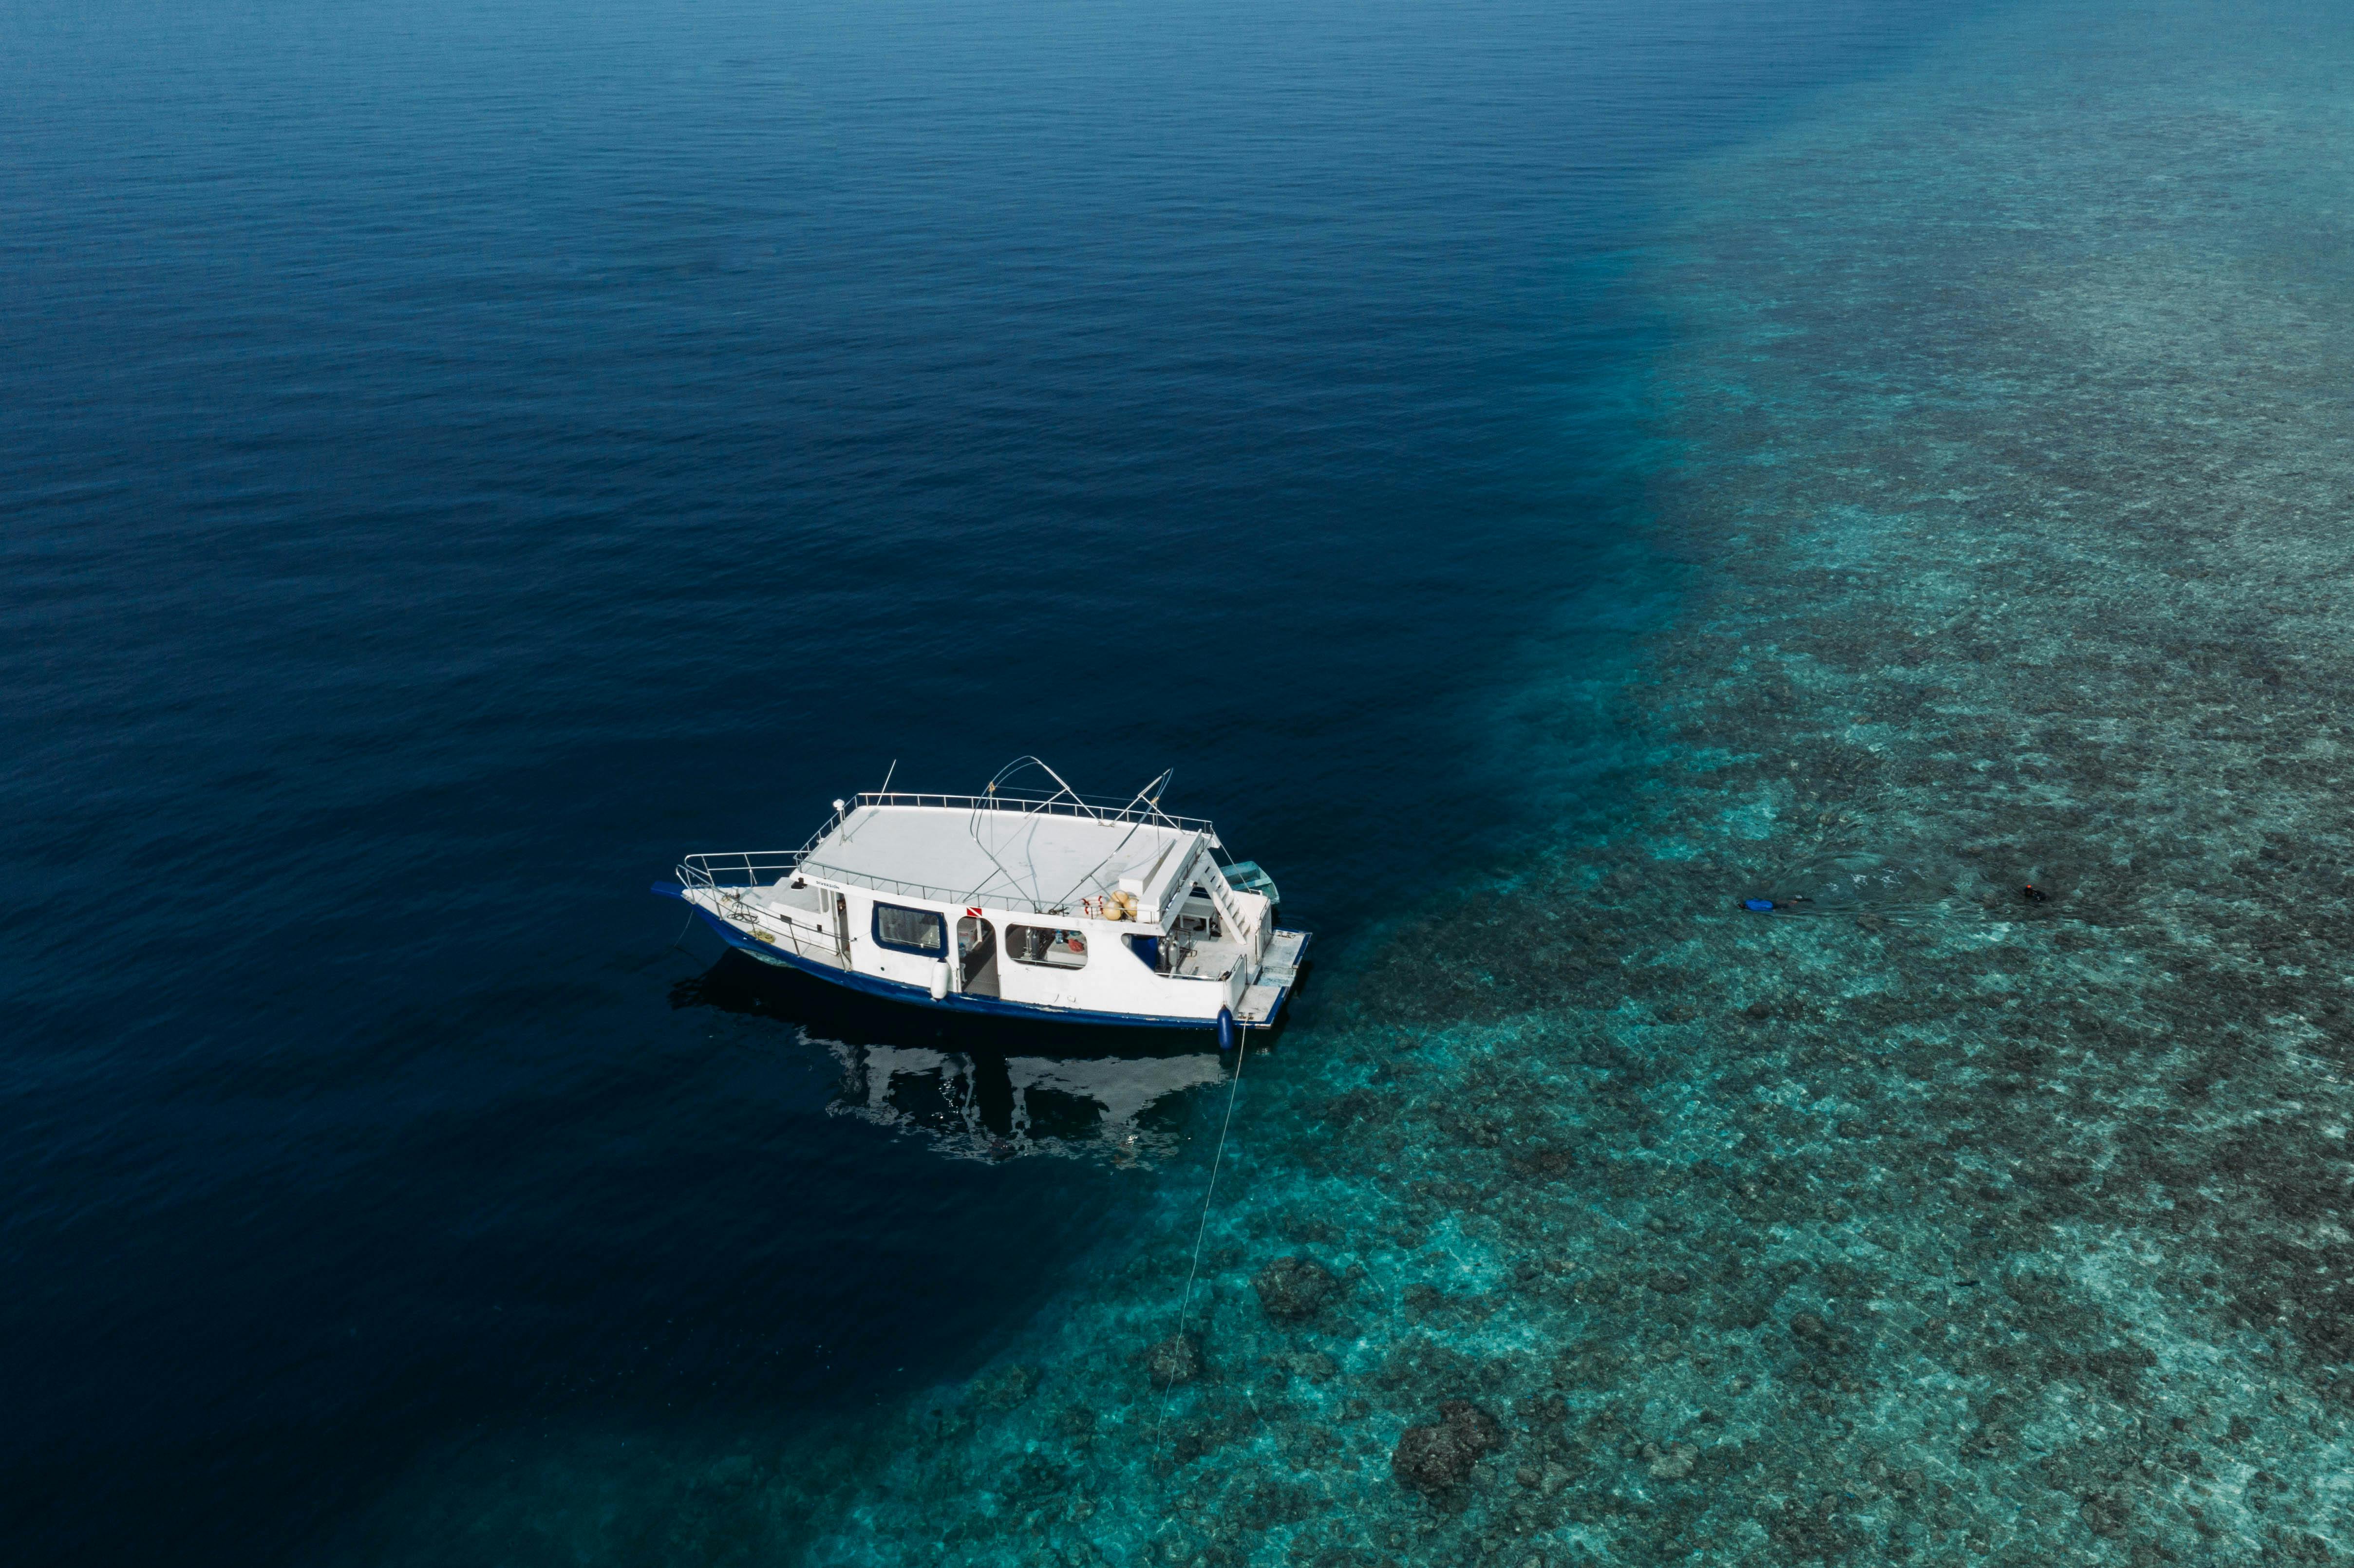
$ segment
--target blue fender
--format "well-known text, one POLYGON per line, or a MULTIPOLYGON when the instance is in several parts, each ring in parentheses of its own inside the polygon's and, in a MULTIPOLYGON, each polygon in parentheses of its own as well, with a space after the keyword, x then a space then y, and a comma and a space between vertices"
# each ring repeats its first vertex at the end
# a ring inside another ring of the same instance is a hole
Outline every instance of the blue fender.
POLYGON ((1239 1041, 1240 1030, 1229 1009, 1222 1008, 1216 1018, 1216 1037, 1220 1051, 1230 1051, 1235 1048, 1239 1041))

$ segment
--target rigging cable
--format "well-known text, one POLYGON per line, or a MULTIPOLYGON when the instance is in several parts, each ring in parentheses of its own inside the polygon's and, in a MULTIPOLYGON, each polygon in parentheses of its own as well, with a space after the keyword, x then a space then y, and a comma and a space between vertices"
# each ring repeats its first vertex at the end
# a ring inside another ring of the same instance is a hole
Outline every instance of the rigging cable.
MULTIPOLYGON (((1174 1339, 1183 1340, 1192 1289, 1196 1278, 1212 1202, 1248 1050, 1246 1043, 1237 1051, 1234 1079, 1203 1203, 1199 1224, 1174 1339)), ((1168 1407, 1175 1380, 1165 1380, 1152 1447, 1158 1453, 1165 1426, 1168 1407)))

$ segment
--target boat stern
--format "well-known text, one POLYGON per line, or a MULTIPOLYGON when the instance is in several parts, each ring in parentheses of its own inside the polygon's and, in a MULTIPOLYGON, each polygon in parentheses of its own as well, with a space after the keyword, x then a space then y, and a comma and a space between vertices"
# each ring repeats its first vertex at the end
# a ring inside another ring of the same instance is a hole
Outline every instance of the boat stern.
POLYGON ((1279 928, 1274 933, 1256 980, 1246 988, 1232 1010, 1235 1022, 1248 1028, 1268 1029, 1274 1025, 1297 982, 1313 934, 1279 928))

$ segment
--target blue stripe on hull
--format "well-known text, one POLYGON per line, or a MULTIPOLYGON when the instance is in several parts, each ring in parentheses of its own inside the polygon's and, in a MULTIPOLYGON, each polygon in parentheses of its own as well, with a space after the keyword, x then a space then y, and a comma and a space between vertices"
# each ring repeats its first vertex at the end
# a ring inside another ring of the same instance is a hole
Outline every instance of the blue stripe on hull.
MULTIPOLYGON (((811 962, 794 953, 752 939, 707 909, 690 906, 726 943, 764 962, 798 970, 817 979, 881 999, 945 1011, 979 1015, 1139 1027, 1215 1030, 1217 1020, 1130 1014, 1023 1003, 956 993, 935 1000, 927 988, 811 962)), ((684 900, 684 890, 674 885, 653 884, 651 889, 658 895, 684 900)), ((1278 1019, 1288 998, 1288 987, 1266 1023, 1246 1026, 1265 1029, 1278 1019)))

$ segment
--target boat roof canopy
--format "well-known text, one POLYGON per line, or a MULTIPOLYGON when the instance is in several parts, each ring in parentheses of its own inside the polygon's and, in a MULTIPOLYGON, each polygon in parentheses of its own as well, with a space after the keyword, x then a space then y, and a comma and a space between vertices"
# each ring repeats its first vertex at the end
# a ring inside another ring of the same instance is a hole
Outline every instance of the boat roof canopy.
POLYGON ((1126 878, 1144 885, 1137 902, 1151 911, 1169 902, 1169 887, 1190 868, 1209 837, 1207 824, 1144 817, 1013 809, 998 801, 965 805, 876 802, 863 799, 810 845, 799 867, 804 874, 835 878, 941 902, 1076 912, 1082 899, 1108 897, 1126 878))

